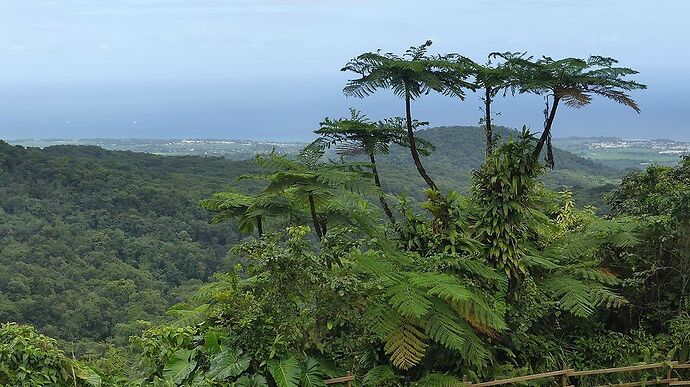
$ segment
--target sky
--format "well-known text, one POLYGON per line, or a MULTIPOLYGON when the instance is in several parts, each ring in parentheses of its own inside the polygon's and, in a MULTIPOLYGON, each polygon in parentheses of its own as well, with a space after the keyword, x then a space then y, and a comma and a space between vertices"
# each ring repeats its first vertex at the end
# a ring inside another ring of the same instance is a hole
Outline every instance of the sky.
MULTIPOLYGON (((481 62, 493 51, 525 51, 535 56, 584 57, 594 54, 618 58, 621 65, 641 71, 635 79, 648 85, 648 90, 634 93, 642 109, 641 114, 608 101, 596 100, 592 105, 578 110, 561 110, 554 127, 554 136, 618 136, 630 138, 669 138, 690 141, 690 95, 685 89, 690 83, 690 51, 684 48, 690 39, 687 17, 690 13, 689 0, 169 0, 0 0, 0 138, 226 138, 307 140, 322 118, 345 116, 350 106, 360 109, 372 119, 404 115, 404 104, 391 93, 383 90, 364 100, 342 96, 342 87, 351 75, 338 71, 351 58, 363 52, 379 49, 400 53, 410 46, 433 40, 432 53, 457 52, 481 62)), ((430 94, 415 102, 413 109, 416 117, 436 125, 475 125, 481 117, 479 95, 470 94, 464 102, 430 94)), ((526 125, 539 132, 543 121, 543 100, 532 95, 499 99, 494 110, 500 112, 494 123, 517 128, 526 125)))

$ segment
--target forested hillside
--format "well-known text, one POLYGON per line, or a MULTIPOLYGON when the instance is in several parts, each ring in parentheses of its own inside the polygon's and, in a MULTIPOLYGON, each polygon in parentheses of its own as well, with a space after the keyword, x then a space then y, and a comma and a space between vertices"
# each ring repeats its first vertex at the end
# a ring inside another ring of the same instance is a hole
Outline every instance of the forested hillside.
MULTIPOLYGON (((419 131, 418 136, 430 142, 437 148, 429 157, 424 158, 424 165, 437 176, 438 184, 444 189, 454 189, 467 192, 471 184, 471 172, 480 167, 484 160, 484 156, 480 150, 484 147, 484 129, 476 126, 453 126, 451 127, 437 127, 419 131)), ((558 161, 555 165, 555 169, 545 174, 540 178, 553 190, 567 189, 572 191, 580 205, 589 204, 603 206, 603 194, 615 187, 621 176, 620 172, 560 149, 554 147, 554 156, 558 161)), ((409 190, 420 184, 413 165, 409 162, 409 153, 404 148, 392 147, 390 155, 380 156, 380 169, 386 176, 382 183, 387 190, 418 197, 422 194, 420 190, 409 190)), ((495 127, 496 134, 505 138, 511 133, 518 136, 518 132, 502 127, 495 127)))
MULTIPOLYGON (((207 280, 211 274, 231 268, 232 259, 226 256, 228 249, 242 238, 231 224, 209 225, 210 216, 197 206, 198 201, 229 185, 255 191, 257 182, 237 181, 236 177, 257 169, 248 162, 191 156, 167 157, 132 152, 110 151, 90 146, 55 146, 42 149, 15 147, 0 142, 1 168, 0 187, 0 320, 32 323, 42 332, 69 342, 76 342, 78 354, 93 347, 88 343, 115 340, 121 344, 138 329, 138 320, 159 320, 171 305, 184 299, 191 290, 207 280)), ((469 190, 471 172, 483 163, 481 129, 474 127, 444 127, 419 131, 420 135, 438 148, 425 161, 444 189, 469 190)), ((558 168, 546 175, 545 182, 555 189, 569 187, 587 203, 600 203, 603 195, 586 191, 612 179, 612 171, 569 153, 557 150, 558 168)), ((423 185, 409 161, 405 148, 395 146, 380 162, 384 190, 423 199, 423 185)))
POLYGON ((216 158, 182 157, 165 157, 127 152, 110 152, 96 147, 58 146, 41 150, 16 147, 0 142, 0 320, 31 323, 43 332, 67 341, 100 341, 117 339, 124 344, 139 320, 159 320, 169 306, 180 300, 212 274, 229 268, 228 248, 240 239, 231 224, 212 226, 207 223, 210 216, 196 205, 199 200, 224 187, 238 175, 252 171, 246 162, 234 162, 216 158))

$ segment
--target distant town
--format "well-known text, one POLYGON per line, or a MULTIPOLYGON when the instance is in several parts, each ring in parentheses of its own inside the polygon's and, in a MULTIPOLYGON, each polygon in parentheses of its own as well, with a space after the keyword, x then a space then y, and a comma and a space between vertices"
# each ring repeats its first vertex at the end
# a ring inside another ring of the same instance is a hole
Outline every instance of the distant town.
MULTIPOLYGON (((233 159, 248 159, 258 153, 275 152, 283 154, 295 154, 306 144, 302 142, 270 141, 231 139, 18 139, 8 141, 12 144, 40 148, 57 145, 84 145, 97 146, 110 150, 131 151, 176 156, 192 155, 233 159)), ((553 139, 555 146, 584 157, 600 162, 605 165, 618 169, 635 168, 642 168, 649 164, 674 165, 682 155, 690 155, 690 142, 683 142, 665 139, 628 139, 613 137, 570 137, 553 139)))
POLYGON ((261 141, 234 139, 18 139, 9 141, 9 143, 29 147, 36 147, 43 148, 56 145, 78 145, 97 146, 110 150, 130 151, 175 156, 191 155, 217 157, 223 157, 231 159, 247 159, 258 153, 264 153, 273 151, 284 154, 290 154, 298 152, 305 144, 298 142, 261 141))
POLYGON ((598 161, 604 164, 618 169, 633 168, 642 168, 649 164, 672 165, 676 164, 682 155, 690 155, 690 142, 683 142, 665 139, 627 139, 612 137, 592 137, 588 138, 578 137, 558 138, 553 140, 555 146, 587 158, 598 161))

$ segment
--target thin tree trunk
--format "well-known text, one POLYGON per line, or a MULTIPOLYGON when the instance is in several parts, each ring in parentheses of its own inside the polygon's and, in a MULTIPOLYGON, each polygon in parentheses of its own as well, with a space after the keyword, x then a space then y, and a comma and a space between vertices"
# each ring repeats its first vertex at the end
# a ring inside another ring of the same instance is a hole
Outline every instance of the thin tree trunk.
POLYGON ((259 238, 261 238, 263 235, 263 228, 261 215, 256 218, 256 222, 257 230, 259 238))
POLYGON ((490 86, 486 86, 485 91, 485 122, 486 126, 485 130, 486 138, 486 159, 490 156, 493 151, 493 130, 491 120, 491 102, 492 104, 491 91, 492 91, 490 86))
POLYGON ((320 241, 323 237, 323 231, 319 222, 318 218, 318 214, 317 214, 313 195, 310 194, 308 197, 310 208, 311 215, 313 223, 314 228, 318 238, 320 241))
POLYGON ((546 120, 544 130, 533 152, 533 158, 538 159, 545 144, 551 132, 552 125, 554 121, 558 105, 560 98, 555 96, 554 97, 554 101, 548 116, 546 120))
POLYGON ((414 134, 414 129, 412 124, 411 105, 411 100, 409 94, 407 94, 405 99, 406 105, 406 116, 407 124, 408 138, 410 149, 411 154, 417 169, 422 178, 423 178, 429 187, 434 190, 438 190, 437 186, 435 183, 427 173, 421 161, 419 153, 416 144, 414 134))
MULTIPOLYGON (((379 199, 381 204, 386 215, 392 223, 395 223, 395 219, 393 214, 384 196, 382 191, 380 192, 379 199)), ((375 156, 372 152, 370 155, 370 161, 372 165, 372 172, 374 176, 374 180, 377 187, 382 190, 379 174, 378 173, 376 163, 375 156)))

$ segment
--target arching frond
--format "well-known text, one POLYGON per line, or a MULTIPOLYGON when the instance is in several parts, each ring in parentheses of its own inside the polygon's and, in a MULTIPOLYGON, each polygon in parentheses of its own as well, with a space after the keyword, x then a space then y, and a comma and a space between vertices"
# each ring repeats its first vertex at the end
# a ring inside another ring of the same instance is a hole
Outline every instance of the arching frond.
POLYGON ((462 382, 463 381, 452 375, 439 373, 433 373, 425 376, 412 384, 412 386, 417 387, 461 387, 466 384, 462 382))

